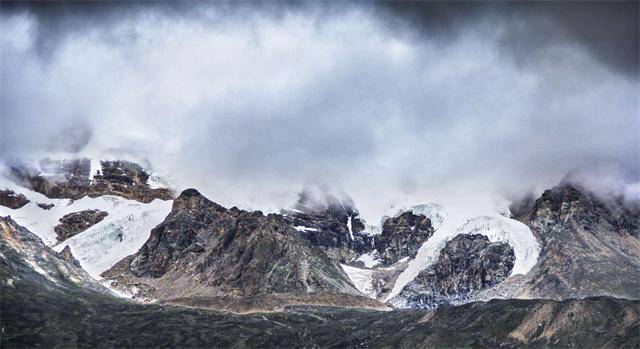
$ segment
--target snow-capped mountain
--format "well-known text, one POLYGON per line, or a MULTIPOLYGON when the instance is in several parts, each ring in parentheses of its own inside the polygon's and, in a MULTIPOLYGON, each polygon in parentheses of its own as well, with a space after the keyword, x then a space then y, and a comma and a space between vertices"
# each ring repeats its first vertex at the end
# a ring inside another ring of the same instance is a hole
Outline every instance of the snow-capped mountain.
MULTIPOLYGON (((175 196, 162 177, 130 161, 47 160, 44 172, 22 167, 12 168, 0 177, 0 216, 11 216, 3 219, 8 249, 15 244, 12 239, 27 241, 30 249, 20 251, 9 264, 27 270, 32 287, 44 277, 49 289, 67 288, 81 297, 100 298, 108 304, 114 295, 144 303, 155 303, 238 312, 283 311, 292 306, 326 306, 383 310, 406 308, 438 309, 443 305, 460 305, 479 300, 547 297, 557 299, 600 295, 638 299, 638 283, 640 214, 637 207, 616 199, 605 200, 578 186, 564 183, 537 198, 510 205, 505 200, 492 198, 482 205, 457 205, 447 202, 410 205, 382 216, 380 225, 368 225, 361 219, 353 201, 331 197, 311 203, 303 192, 294 208, 275 213, 226 208, 209 200, 193 188, 175 196), (589 272, 598 274, 598 279, 584 281, 589 272)), ((1 285, 14 288, 18 272, 13 272, 1 285)), ((57 300, 69 304, 68 296, 57 300)))
MULTIPOLYGON (((547 220, 532 220, 533 203, 514 205, 517 211, 512 215, 507 200, 492 197, 481 204, 466 205, 444 202, 409 205, 384 215, 379 226, 366 224, 360 217, 354 203, 349 198, 313 197, 303 192, 294 208, 265 216, 260 212, 225 208, 197 194, 199 205, 193 204, 192 191, 184 191, 174 203, 172 189, 162 186, 170 182, 130 161, 76 159, 44 160, 38 168, 12 167, 0 177, 0 215, 7 216, 34 233, 57 252, 69 251, 89 275, 98 280, 107 275, 107 283, 125 294, 134 290, 147 298, 170 301, 169 296, 245 296, 273 292, 292 294, 302 292, 313 295, 301 302, 327 302, 326 294, 337 293, 350 297, 364 297, 395 307, 433 307, 445 303, 459 304, 479 299, 534 296, 535 290, 547 289, 545 278, 533 287, 528 284, 541 279, 539 268, 554 254, 542 251, 560 238, 547 238, 540 232, 547 220), (270 236, 286 242, 282 245, 267 240, 255 246, 256 241, 270 236), (230 282, 229 277, 238 273, 241 277, 230 282), (256 263, 263 268, 250 272, 256 263), (263 280, 265 269, 270 277, 263 280)), ((614 210, 594 196, 580 194, 595 203, 583 206, 604 219, 623 224, 630 233, 628 244, 634 245, 637 218, 634 209, 621 204, 614 210)), ((544 208, 553 212, 564 207, 555 204, 544 208)), ((633 264, 637 256, 632 254, 622 259, 633 264)), ((583 290, 563 294, 593 294, 583 290)), ((292 296, 277 301, 290 302, 292 296)), ((624 285, 625 295, 633 296, 624 285)), ((369 301, 353 300, 362 305, 369 301)), ((547 210, 537 215, 548 216, 547 210)))

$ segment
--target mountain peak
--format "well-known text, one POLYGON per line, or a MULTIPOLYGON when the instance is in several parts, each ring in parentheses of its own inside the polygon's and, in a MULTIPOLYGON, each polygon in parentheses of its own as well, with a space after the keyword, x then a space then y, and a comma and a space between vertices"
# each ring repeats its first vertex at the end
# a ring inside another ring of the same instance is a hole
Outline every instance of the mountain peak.
POLYGON ((208 199, 204 196, 197 190, 193 188, 189 188, 181 192, 181 194, 175 199, 173 203, 172 210, 174 212, 182 210, 194 210, 204 208, 214 208, 215 211, 226 211, 226 208, 208 199))

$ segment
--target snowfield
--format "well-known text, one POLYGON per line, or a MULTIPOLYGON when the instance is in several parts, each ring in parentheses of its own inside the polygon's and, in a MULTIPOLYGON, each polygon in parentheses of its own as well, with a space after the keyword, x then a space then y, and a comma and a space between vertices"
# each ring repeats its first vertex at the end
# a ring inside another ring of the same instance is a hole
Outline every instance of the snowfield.
POLYGON ((68 245, 76 258, 87 272, 96 279, 101 279, 100 274, 110 268, 124 258, 138 251, 149 237, 151 230, 163 221, 171 210, 172 202, 157 199, 147 205, 135 201, 105 196, 97 199, 112 200, 116 204, 106 211, 110 213, 105 219, 81 233, 66 240, 53 248, 59 252, 68 245))

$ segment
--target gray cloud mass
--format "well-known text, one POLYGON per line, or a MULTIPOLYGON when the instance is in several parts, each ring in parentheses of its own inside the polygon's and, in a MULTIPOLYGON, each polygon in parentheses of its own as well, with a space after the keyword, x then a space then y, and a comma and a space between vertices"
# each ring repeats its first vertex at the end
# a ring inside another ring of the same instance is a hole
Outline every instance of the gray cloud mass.
POLYGON ((195 186, 219 202, 263 207, 288 205, 302 188, 313 185, 349 194, 361 210, 379 213, 391 202, 407 197, 424 202, 442 192, 463 194, 478 190, 499 192, 511 196, 552 186, 574 168, 602 161, 615 161, 630 169, 630 183, 640 180, 640 125, 638 103, 638 3, 363 3, 338 4, 282 3, 211 4, 203 3, 100 3, 2 4, 0 44, 2 58, 0 157, 6 162, 53 152, 88 155, 127 154, 146 159, 160 172, 172 173, 179 187, 195 186))

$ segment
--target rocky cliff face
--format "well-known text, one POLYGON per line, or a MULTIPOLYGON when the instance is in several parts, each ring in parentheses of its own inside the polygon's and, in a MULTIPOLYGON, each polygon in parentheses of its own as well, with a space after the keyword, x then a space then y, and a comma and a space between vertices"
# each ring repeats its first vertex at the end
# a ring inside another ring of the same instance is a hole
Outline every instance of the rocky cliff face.
POLYGON ((411 307, 426 308, 434 308, 443 304, 455 303, 465 300, 471 293, 495 286, 507 278, 513 268, 515 258, 513 249, 507 243, 491 243, 485 235, 470 235, 462 234, 449 241, 441 251, 436 262, 420 272, 416 278, 405 287, 398 297, 411 307))
POLYGON ((96 197, 104 195, 113 195, 148 203, 155 199, 168 200, 174 198, 171 190, 167 188, 151 188, 148 183, 149 176, 142 167, 135 163, 124 161, 101 161, 101 170, 91 179, 91 163, 89 159, 81 158, 69 160, 53 160, 47 159, 40 161, 40 170, 27 166, 15 166, 11 168, 11 175, 22 185, 51 198, 67 198, 76 200, 85 196, 96 197))
POLYGON ((184 191, 174 202, 172 210, 163 223, 152 230, 149 239, 136 254, 122 261, 103 276, 115 279, 119 285, 134 285, 148 297, 163 299, 197 296, 235 296, 242 297, 259 294, 276 293, 342 293, 361 296, 337 264, 295 230, 285 218, 277 214, 263 215, 260 211, 248 212, 235 208, 227 209, 207 199, 194 189, 184 191))
POLYGON ((352 202, 344 202, 330 196, 326 197, 326 202, 319 204, 310 200, 304 191, 299 195, 299 199, 293 210, 284 210, 283 214, 286 220, 295 227, 305 239, 309 240, 311 244, 320 248, 330 258, 341 263, 346 263, 361 255, 373 249, 372 237, 364 233, 364 223, 360 220, 358 211, 354 207, 352 202))
POLYGON ((70 213, 59 219, 60 224, 53 228, 57 236, 57 240, 61 242, 77 234, 82 232, 101 221, 108 215, 108 212, 97 210, 82 210, 84 211, 70 213))
POLYGON ((23 194, 17 193, 11 190, 0 190, 0 205, 13 209, 17 209, 22 207, 26 205, 26 204, 30 202, 23 194))
POLYGON ((420 247, 427 239, 433 235, 434 229, 429 218, 423 215, 417 215, 409 211, 403 213, 397 217, 388 219, 384 222, 381 234, 375 237, 374 246, 378 252, 383 265, 390 265, 405 257, 414 258, 420 247))
POLYGON ((545 191, 541 197, 527 205, 519 205, 520 209, 514 209, 514 216, 529 226, 541 243, 542 251, 538 262, 528 275, 521 295, 529 297, 541 297, 559 299, 605 295, 636 299, 640 298, 640 215, 640 210, 637 205, 615 197, 603 198, 593 194, 581 187, 570 183, 563 183, 553 189, 545 191))

